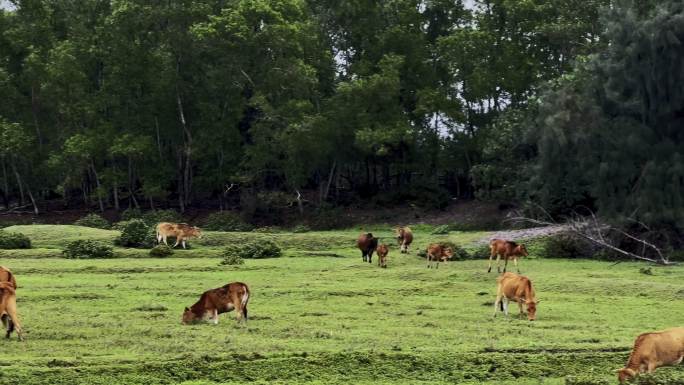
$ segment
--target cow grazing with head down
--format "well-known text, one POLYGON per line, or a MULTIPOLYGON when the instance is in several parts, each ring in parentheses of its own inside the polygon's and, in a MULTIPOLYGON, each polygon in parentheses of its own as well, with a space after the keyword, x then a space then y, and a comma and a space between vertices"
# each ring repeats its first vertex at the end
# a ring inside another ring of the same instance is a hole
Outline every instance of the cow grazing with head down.
POLYGON ((499 305, 507 317, 508 313, 508 305, 509 301, 518 302, 521 317, 523 314, 523 302, 527 308, 527 316, 529 321, 534 321, 536 317, 536 307, 539 302, 535 297, 535 293, 530 280, 526 277, 516 274, 508 272, 503 274, 497 278, 497 294, 494 306, 494 317, 496 316, 499 305))
POLYGON ((651 373, 657 368, 662 366, 679 365, 684 359, 684 327, 677 327, 661 331, 646 333, 640 335, 636 338, 633 349, 626 366, 618 371, 618 380, 621 383, 643 372, 651 373))
POLYGON ((184 223, 174 223, 162 222, 157 224, 156 229, 156 237, 158 243, 164 242, 164 244, 168 245, 167 238, 171 236, 176 238, 176 242, 173 247, 177 247, 181 243, 183 248, 186 248, 186 240, 190 238, 202 238, 201 230, 195 226, 190 226, 184 223))
POLYGON ((363 233, 358 236, 357 242, 357 246, 362 253, 362 258, 364 262, 372 263, 372 256, 376 249, 378 245, 378 238, 375 238, 372 233, 368 233, 364 234, 363 233))
POLYGON ((428 246, 427 251, 427 267, 431 268, 434 262, 435 268, 439 268, 439 261, 445 262, 453 256, 453 251, 451 247, 442 245, 441 244, 433 243, 428 246))
POLYGON ((400 253, 409 253, 409 247, 413 240, 413 234, 410 228, 406 227, 400 227, 395 230, 396 237, 400 248, 400 253))
POLYGON ((16 292, 17 284, 14 276, 9 269, 3 266, 0 266, 0 319, 6 330, 6 338, 9 338, 12 332, 16 330, 19 339, 23 340, 22 330, 18 319, 16 305, 16 292))
POLYGON ((387 245, 383 243, 378 246, 376 251, 378 256, 378 266, 385 268, 387 267, 387 257, 389 250, 387 245))
POLYGON ((203 293, 198 301, 189 308, 186 307, 182 316, 182 323, 187 324, 194 323, 206 320, 211 320, 214 324, 218 324, 218 316, 219 314, 236 310, 236 316, 238 321, 246 322, 248 315, 247 306, 250 295, 249 287, 245 284, 240 282, 233 282, 219 288, 209 290, 203 293))
POLYGON ((488 272, 491 272, 492 264, 492 259, 496 254, 497 271, 501 274, 500 265, 500 257, 504 257, 505 263, 503 272, 506 272, 508 260, 513 259, 517 272, 520 273, 518 266, 518 258, 521 256, 528 256, 528 252, 523 244, 517 244, 516 242, 497 239, 490 240, 490 254, 488 272))

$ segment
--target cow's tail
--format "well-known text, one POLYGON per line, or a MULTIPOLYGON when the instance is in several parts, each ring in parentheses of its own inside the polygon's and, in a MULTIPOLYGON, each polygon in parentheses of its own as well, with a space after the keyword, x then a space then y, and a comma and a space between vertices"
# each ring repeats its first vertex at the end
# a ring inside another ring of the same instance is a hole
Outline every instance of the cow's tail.
POLYGON ((244 291, 240 300, 241 300, 242 309, 243 313, 244 320, 246 321, 248 317, 248 313, 247 306, 249 300, 250 294, 249 287, 245 284, 243 284, 243 287, 244 291))
POLYGON ((503 300, 502 300, 498 302, 500 303, 499 304, 501 312, 504 312, 504 307, 503 300))

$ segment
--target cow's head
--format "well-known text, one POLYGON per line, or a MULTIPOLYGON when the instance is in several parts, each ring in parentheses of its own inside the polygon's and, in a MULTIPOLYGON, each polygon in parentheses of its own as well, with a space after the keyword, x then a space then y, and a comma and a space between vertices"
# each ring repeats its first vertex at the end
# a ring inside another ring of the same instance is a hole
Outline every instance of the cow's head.
POLYGON ((527 309, 527 316, 529 321, 533 321, 536 319, 536 315, 537 305, 540 302, 537 300, 532 300, 530 301, 526 301, 527 309))
POLYGON ((185 307, 182 317, 182 324, 189 324, 194 323, 200 320, 198 316, 187 307, 185 307))
POLYGON ((623 383, 627 380, 635 376, 636 372, 632 369, 628 368, 617 369, 618 377, 619 383, 623 383))
POLYGON ((201 239, 202 237, 202 233, 200 229, 196 226, 191 226, 187 232, 188 235, 201 239))
POLYGON ((453 256, 453 250, 451 247, 447 246, 448 247, 444 247, 442 253, 442 260, 445 261, 451 259, 453 256))
POLYGON ((523 244, 519 244, 518 246, 517 244, 515 251, 516 253, 524 256, 528 256, 528 252, 526 248, 523 244))
POLYGON ((387 245, 383 243, 378 246, 376 251, 379 257, 386 257, 388 253, 388 249, 387 245))

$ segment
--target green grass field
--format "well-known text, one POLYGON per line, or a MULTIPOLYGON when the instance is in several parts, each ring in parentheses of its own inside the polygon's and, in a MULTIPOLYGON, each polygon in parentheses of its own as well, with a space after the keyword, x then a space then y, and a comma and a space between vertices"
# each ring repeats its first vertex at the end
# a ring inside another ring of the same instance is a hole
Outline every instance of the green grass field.
MULTIPOLYGON (((487 274, 485 260, 453 261, 435 270, 428 270, 415 253, 401 256, 393 243, 387 270, 362 262, 353 242, 359 230, 301 233, 209 233, 190 250, 176 252, 171 259, 147 259, 147 250, 117 249, 115 260, 70 260, 58 258, 66 241, 82 238, 112 240, 117 232, 70 226, 33 225, 8 228, 31 236, 35 249, 0 252, 0 264, 10 267, 18 278, 18 305, 27 341, 3 341, 0 353, 0 384, 176 384, 195 385, 253 383, 348 384, 564 384, 592 384, 617 383, 613 372, 625 363, 635 336, 642 332, 681 325, 684 312, 684 267, 652 267, 653 275, 639 273, 644 264, 531 258, 521 261, 522 272, 533 280, 540 301, 537 322, 500 316, 492 320, 496 273, 487 274), (219 324, 180 325, 181 310, 195 302, 203 291, 233 281, 243 281, 251 285, 250 320, 246 326, 236 325, 233 313, 221 315, 219 324), (242 266, 221 266, 217 257, 223 244, 251 239, 272 239, 285 248, 282 259, 248 260, 242 266)), ((422 248, 430 240, 448 239, 468 246, 487 233, 452 233, 447 236, 433 236, 419 227, 415 248, 422 248)), ((658 376, 684 378, 684 367, 659 369, 658 376)), ((388 227, 371 229, 389 243, 392 237, 388 227)))

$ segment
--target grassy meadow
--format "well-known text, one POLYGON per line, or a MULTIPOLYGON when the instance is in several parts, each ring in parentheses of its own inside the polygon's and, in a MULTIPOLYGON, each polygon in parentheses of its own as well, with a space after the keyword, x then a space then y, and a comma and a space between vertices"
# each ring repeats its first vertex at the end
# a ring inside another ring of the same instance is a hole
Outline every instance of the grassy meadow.
MULTIPOLYGON (((363 262, 353 243, 360 230, 298 233, 206 233, 204 239, 191 241, 192 248, 162 259, 148 257, 148 250, 115 248, 115 260, 71 260, 60 258, 63 245, 73 239, 113 240, 118 232, 73 226, 33 225, 7 228, 30 236, 34 249, 0 251, 0 264, 11 268, 18 278, 18 309, 27 341, 3 341, 0 353, 0 384, 169 384, 202 385, 253 383, 312 384, 447 384, 616 384, 614 370, 624 365, 635 337, 641 332, 682 325, 684 310, 684 266, 652 267, 649 275, 639 271, 645 264, 535 258, 534 252, 520 263, 522 272, 533 280, 540 302, 536 322, 516 318, 517 306, 511 306, 512 316, 492 318, 496 274, 486 272, 486 260, 452 261, 430 271, 415 253, 430 241, 446 239, 470 247, 487 232, 455 232, 440 236, 430 235, 428 227, 417 227, 415 247, 410 255, 401 255, 392 242, 387 270, 363 262), (233 313, 221 315, 219 324, 180 325, 181 310, 195 302, 203 291, 233 281, 247 282, 251 289, 248 325, 236 325, 233 313), (272 239, 284 248, 283 258, 245 261, 243 266, 222 266, 217 258, 223 245, 249 239, 272 239)), ((653 381, 663 378, 684 378, 684 368, 661 368, 653 381)), ((389 226, 368 229, 388 243, 392 240, 389 226)))

